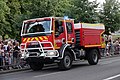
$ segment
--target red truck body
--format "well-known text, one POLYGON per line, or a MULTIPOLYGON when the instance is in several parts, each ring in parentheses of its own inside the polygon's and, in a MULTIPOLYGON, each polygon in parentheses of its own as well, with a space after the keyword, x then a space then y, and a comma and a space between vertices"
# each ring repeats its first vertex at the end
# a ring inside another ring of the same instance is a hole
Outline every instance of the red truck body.
MULTIPOLYGON (((95 46, 101 47, 102 39, 102 37, 101 37, 104 31, 104 25, 102 24, 96 24, 82 23, 79 23, 75 24, 74 28, 75 26, 75 31, 78 32, 76 31, 80 32, 80 36, 79 34, 80 40, 79 38, 80 43, 79 46, 90 47, 97 47, 95 46)), ((76 43, 78 43, 77 41, 76 43)))
POLYGON ((21 32, 22 39, 21 48, 21 52, 23 53, 22 58, 26 60, 30 65, 30 67, 34 70, 38 70, 42 68, 44 64, 51 62, 57 62, 60 68, 63 69, 70 69, 72 64, 73 59, 74 60, 83 59, 87 59, 89 63, 89 64, 94 65, 98 63, 100 53, 99 50, 101 48, 102 44, 102 35, 105 29, 104 25, 102 24, 96 24, 80 23, 74 24, 74 20, 72 19, 65 19, 62 17, 44 17, 46 18, 41 18, 26 20, 23 23, 22 29, 21 32), (37 67, 38 66, 40 67, 37 67))

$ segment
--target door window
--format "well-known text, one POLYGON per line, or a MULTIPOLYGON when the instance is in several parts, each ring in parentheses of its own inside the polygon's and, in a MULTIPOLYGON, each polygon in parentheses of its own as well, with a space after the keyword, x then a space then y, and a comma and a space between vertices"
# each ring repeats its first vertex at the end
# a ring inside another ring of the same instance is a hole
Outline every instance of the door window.
POLYGON ((67 31, 68 33, 72 33, 72 23, 68 22, 66 22, 67 31))

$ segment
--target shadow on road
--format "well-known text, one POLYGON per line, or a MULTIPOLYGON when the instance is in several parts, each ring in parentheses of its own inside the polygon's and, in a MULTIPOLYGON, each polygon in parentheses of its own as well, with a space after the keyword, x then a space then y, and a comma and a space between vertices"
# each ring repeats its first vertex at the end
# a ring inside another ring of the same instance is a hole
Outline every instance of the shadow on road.
MULTIPOLYGON (((53 65, 55 66, 50 66, 46 67, 39 71, 35 71, 31 70, 28 72, 39 72, 37 73, 41 72, 45 73, 54 72, 58 72, 62 70, 59 70, 59 68, 57 64, 53 65)), ((71 68, 72 69, 74 69, 83 67, 87 66, 85 67, 91 66, 87 63, 74 63, 71 68)))

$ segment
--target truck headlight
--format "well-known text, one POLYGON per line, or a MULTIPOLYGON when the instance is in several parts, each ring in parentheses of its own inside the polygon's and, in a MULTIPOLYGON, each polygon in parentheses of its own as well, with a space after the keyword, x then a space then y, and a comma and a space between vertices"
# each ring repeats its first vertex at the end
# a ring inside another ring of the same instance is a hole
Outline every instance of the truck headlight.
POLYGON ((25 54, 23 53, 20 55, 23 57, 25 57, 25 54))
POLYGON ((25 58, 26 56, 26 54, 22 53, 21 55, 21 59, 25 58))
POLYGON ((26 54, 26 57, 29 57, 29 54, 26 54))
POLYGON ((49 51, 51 52, 47 52, 46 56, 57 56, 59 54, 55 51, 49 51))

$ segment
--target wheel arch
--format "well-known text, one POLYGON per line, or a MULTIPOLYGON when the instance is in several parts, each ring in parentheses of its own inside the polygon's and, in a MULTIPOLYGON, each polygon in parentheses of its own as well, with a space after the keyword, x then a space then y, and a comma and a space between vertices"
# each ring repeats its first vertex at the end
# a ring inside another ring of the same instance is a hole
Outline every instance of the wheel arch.
POLYGON ((62 45, 62 46, 59 51, 60 56, 59 56, 61 60, 65 54, 66 49, 71 55, 74 61, 75 57, 75 55, 73 50, 70 48, 70 44, 66 44, 62 45))

